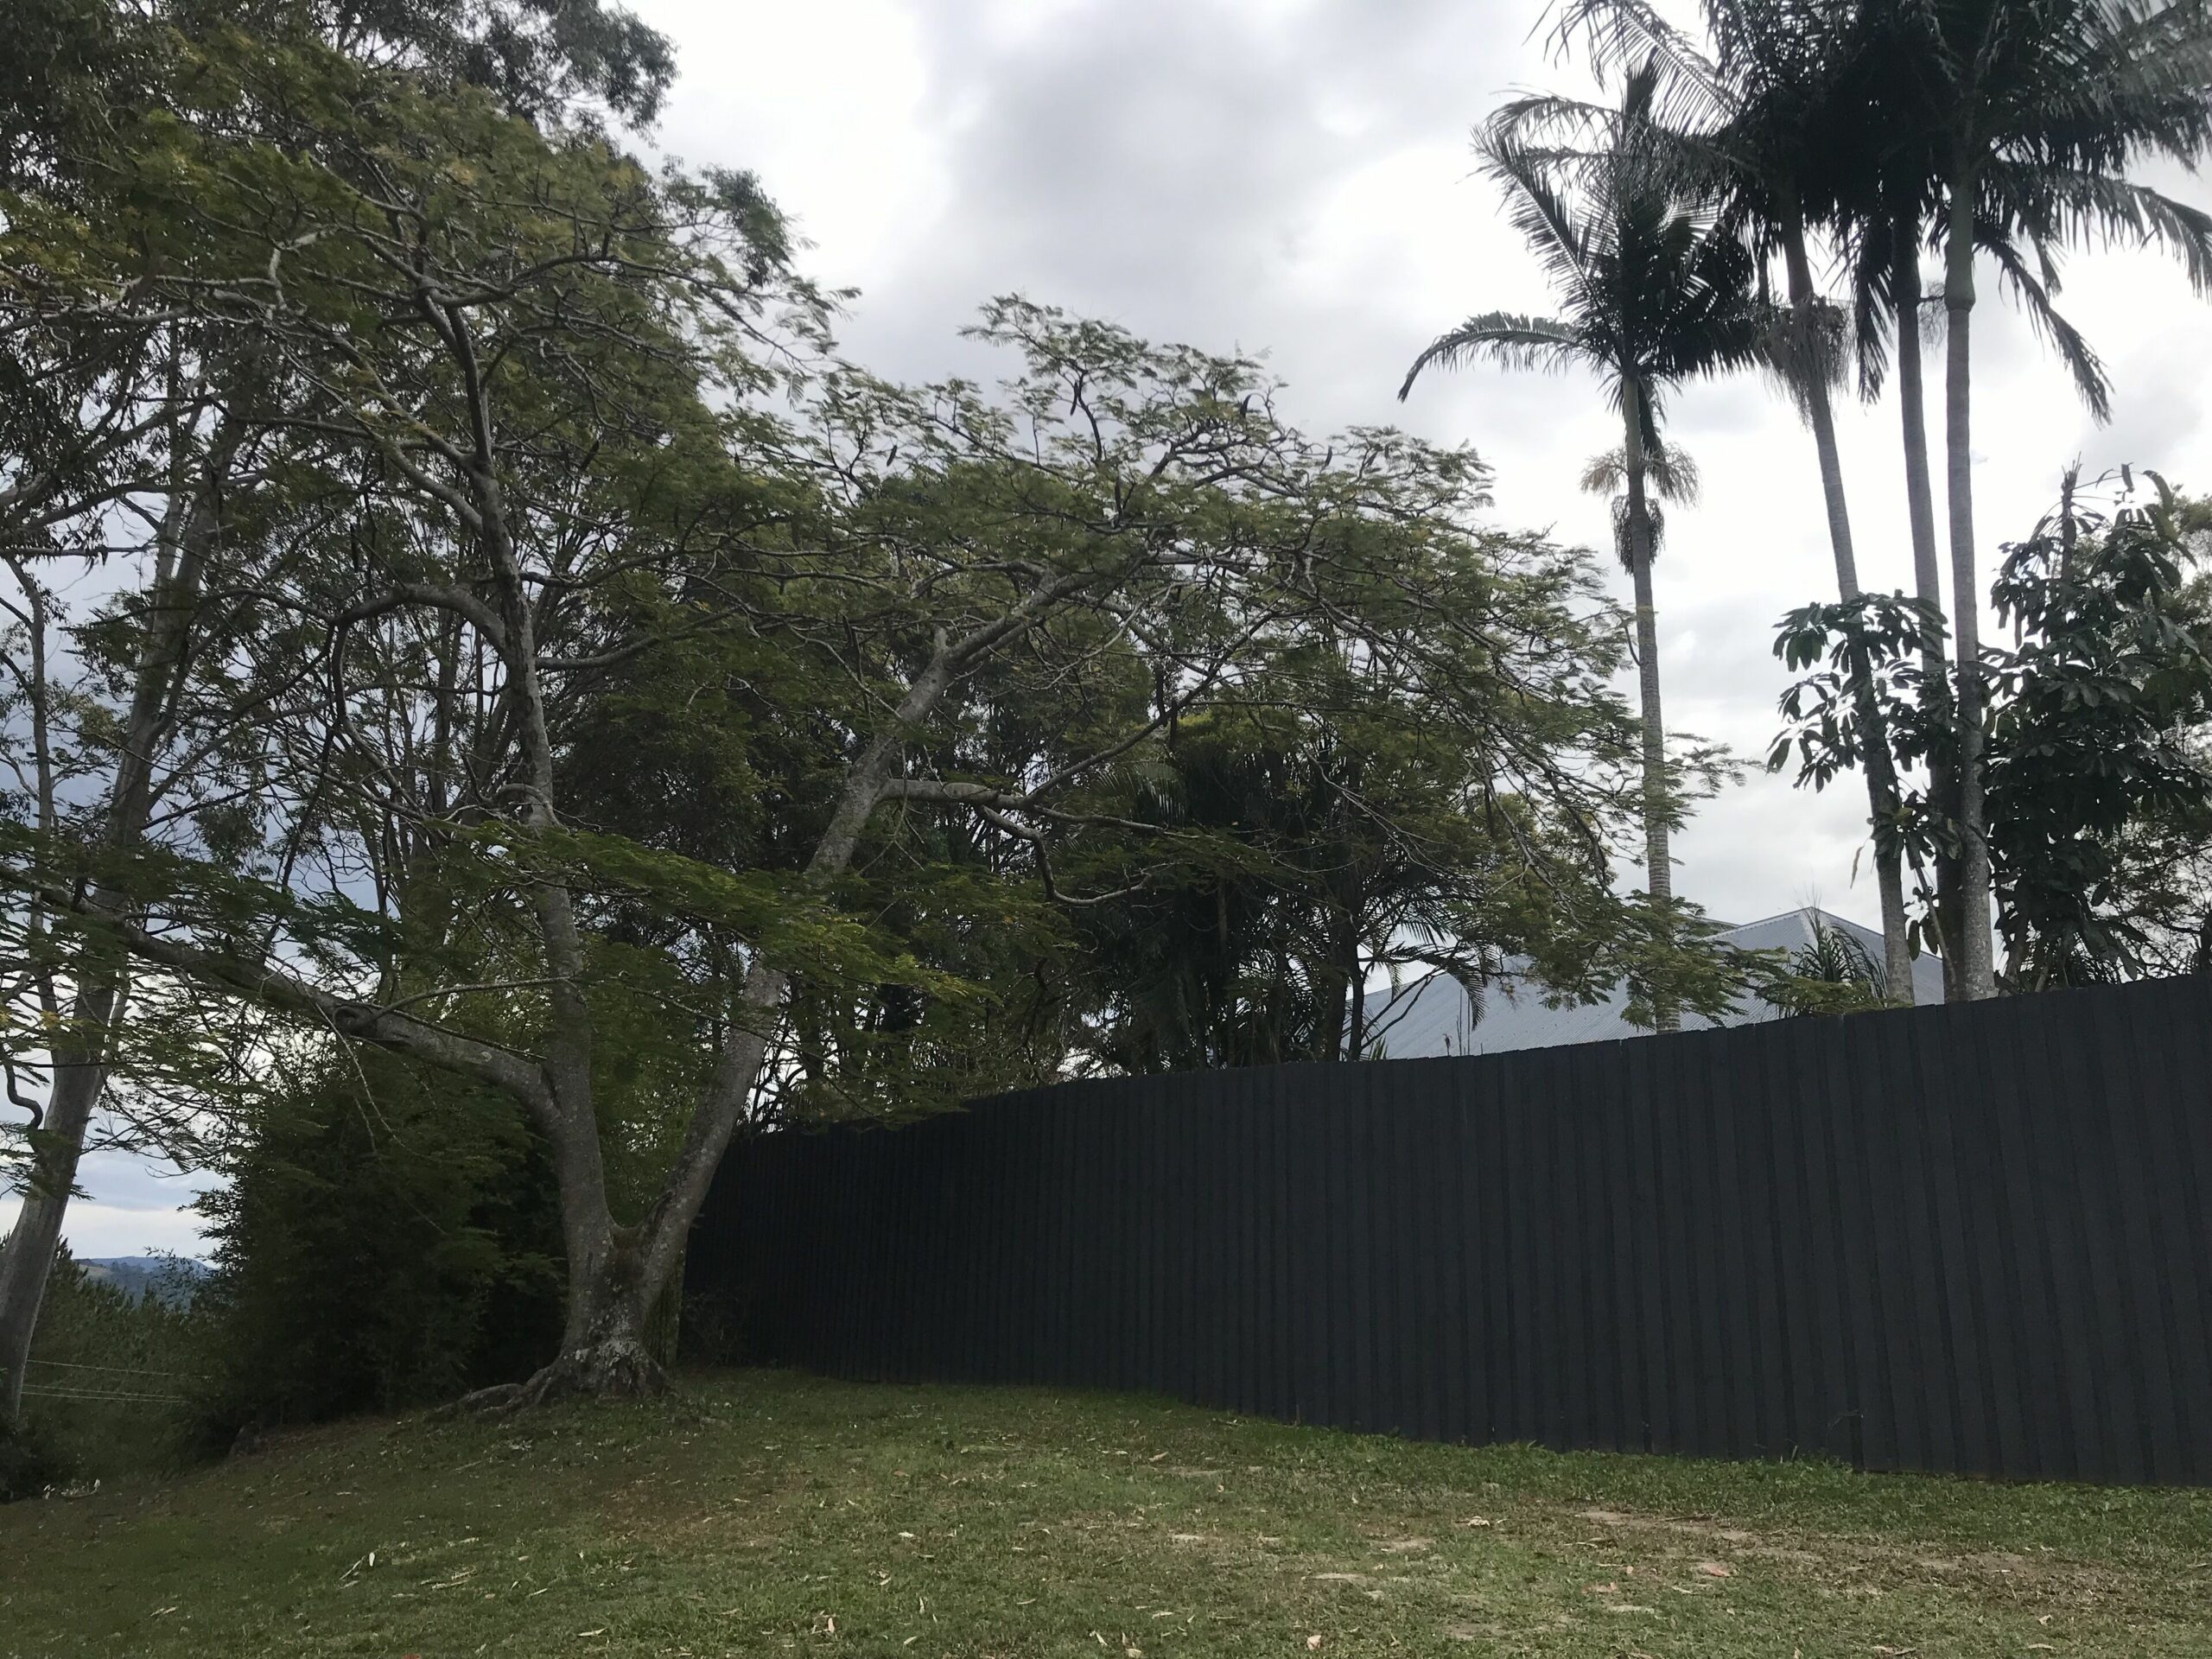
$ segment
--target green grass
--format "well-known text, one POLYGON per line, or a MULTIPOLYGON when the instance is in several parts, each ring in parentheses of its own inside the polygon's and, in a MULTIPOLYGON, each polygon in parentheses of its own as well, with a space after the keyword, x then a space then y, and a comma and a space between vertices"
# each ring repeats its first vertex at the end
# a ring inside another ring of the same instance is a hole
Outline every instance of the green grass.
POLYGON ((504 1421, 347 1423, 175 1481, 0 1509, 0 1653, 16 1656, 754 1656, 1307 1655, 1437 1655, 1686 1656, 2202 1655, 2212 1651, 2212 1495, 1866 1477, 1839 1468, 1434 1446, 1245 1421, 1150 1399, 1012 1389, 856 1386, 774 1373, 694 1376, 673 1404, 570 1409, 504 1421))

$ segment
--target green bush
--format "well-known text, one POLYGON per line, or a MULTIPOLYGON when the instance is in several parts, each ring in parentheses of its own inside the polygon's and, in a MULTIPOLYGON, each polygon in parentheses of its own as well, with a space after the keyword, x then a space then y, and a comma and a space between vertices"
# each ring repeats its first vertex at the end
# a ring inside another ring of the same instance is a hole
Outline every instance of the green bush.
POLYGON ((562 1268, 553 1182, 540 1144, 510 1100, 365 1052, 318 1071, 278 1099, 226 1168, 228 1185, 203 1201, 216 1249, 216 1270, 198 1298, 220 1354, 201 1414, 209 1441, 225 1445, 242 1428, 317 1421, 359 1411, 406 1409, 526 1374, 551 1354, 560 1332, 562 1268))

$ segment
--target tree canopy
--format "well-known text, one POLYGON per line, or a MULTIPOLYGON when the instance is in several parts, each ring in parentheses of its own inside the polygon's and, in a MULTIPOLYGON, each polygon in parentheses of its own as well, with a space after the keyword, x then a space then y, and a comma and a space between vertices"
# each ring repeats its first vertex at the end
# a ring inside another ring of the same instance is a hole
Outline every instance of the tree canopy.
MULTIPOLYGON (((1637 824, 1637 727, 1610 688, 1625 633, 1587 554, 1494 526, 1479 460, 1379 429, 1313 439, 1287 423, 1258 365, 1002 298, 973 330, 1007 367, 999 385, 895 385, 840 359, 775 207, 749 176, 651 169, 623 149, 606 118, 650 109, 661 60, 626 22, 523 10, 287 19, 264 33, 181 8, 111 26, 116 68, 142 95, 53 112, 18 170, 0 250, 21 382, 76 377, 36 405, 10 487, 17 725, 39 734, 1 834, 17 1071, 59 1100, 33 1184, 64 1192, 94 1100, 145 1112, 159 1079, 222 1104, 251 1143, 251 1101, 220 1072, 331 1077, 317 1052, 369 1049, 519 1108, 556 1191, 567 1276, 565 1332, 533 1393, 658 1386, 645 1332, 731 1136, 776 1118, 908 1113, 1074 1069, 1358 1055, 1368 977, 1414 963, 1493 976, 1512 959, 1570 998, 1632 972, 1651 996, 1720 1008, 1740 976, 1688 927, 1612 890, 1610 862, 1637 824), (131 577, 86 612, 64 605, 54 570, 110 559, 131 577)), ((183 1116, 219 1150, 226 1122, 183 1116)))

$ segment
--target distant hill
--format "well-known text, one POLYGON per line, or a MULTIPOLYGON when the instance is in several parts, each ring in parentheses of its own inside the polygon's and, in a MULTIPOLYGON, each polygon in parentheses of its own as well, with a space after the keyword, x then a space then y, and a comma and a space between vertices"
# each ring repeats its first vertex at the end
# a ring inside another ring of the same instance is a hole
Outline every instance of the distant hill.
POLYGON ((77 1264, 89 1281, 111 1284, 136 1301, 149 1294, 168 1305, 179 1307, 188 1304, 200 1283, 211 1271, 207 1263, 188 1258, 149 1255, 135 1257, 82 1259, 77 1264))

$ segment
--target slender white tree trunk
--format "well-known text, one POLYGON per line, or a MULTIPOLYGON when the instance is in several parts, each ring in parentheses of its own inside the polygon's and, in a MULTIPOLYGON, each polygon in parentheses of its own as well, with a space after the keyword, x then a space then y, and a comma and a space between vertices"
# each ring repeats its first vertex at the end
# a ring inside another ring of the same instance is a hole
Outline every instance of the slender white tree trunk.
MULTIPOLYGON (((1894 226, 1893 296, 1897 322, 1897 375, 1908 506, 1917 599, 1938 618, 1945 613, 1928 451, 1923 366, 1919 326, 1922 297, 1916 220, 1901 217, 1894 226)), ((1958 934, 1959 860, 1938 852, 1936 874, 1936 915, 1947 1001, 1964 1001, 1958 934)), ((1948 665, 1940 641, 1931 637, 1922 653, 1925 695, 1941 704, 1930 711, 1947 721, 1952 714, 1948 665)), ((1929 762, 1930 794, 1936 812, 1955 817, 1957 809, 1956 768, 1940 754, 1929 762)))
POLYGON ((1972 168, 1962 158, 1953 168, 1946 251, 1946 412, 1947 478, 1956 673, 1958 819, 1961 841, 1958 946, 1961 990, 1966 1001, 1993 996, 1992 874, 1985 820, 1985 744, 1972 478, 1970 353, 1971 315, 1975 299, 1973 209, 1977 185, 1972 168))
MULTIPOLYGON (((0 1422, 18 1414, 27 1363, 66 1218, 86 1133, 106 1081, 112 1024, 124 1001, 127 972, 121 957, 93 941, 75 952, 69 976, 74 982, 66 1034, 55 1042, 46 1120, 33 1138, 32 1166, 22 1208, 0 1253, 0 1422)), ((240 441, 237 427, 229 424, 215 438, 194 489, 175 498, 160 543, 150 594, 149 630, 142 644, 101 828, 101 839, 110 849, 128 846, 142 836, 151 802, 155 758, 162 747, 173 707, 174 681, 199 604, 207 556, 219 524, 222 490, 240 441)), ((84 902, 95 913, 117 914, 129 901, 104 882, 95 884, 84 902)))
MULTIPOLYGON (((53 1080, 43 1125, 35 1136, 34 1164, 20 1211, 0 1251, 0 1424, 16 1416, 21 1408, 24 1375, 46 1290, 54 1262, 87 1128, 104 1084, 105 1072, 97 1049, 54 1056, 53 1080)), ((101 983, 79 1000, 74 1013, 91 1029, 104 1030, 118 996, 112 983, 101 983)))
MULTIPOLYGON (((1784 258, 1808 417, 1815 435, 1826 514, 1840 598, 1848 603, 1861 595, 1827 380, 1812 350, 1811 318, 1816 298, 1802 226, 1792 221, 1784 236, 1784 258)), ((1900 798, 1885 724, 1873 695, 1869 665, 1856 653, 1849 667, 1861 735, 1861 759, 1869 798, 1871 823, 1893 817, 1900 798)), ((1912 1000, 1912 967, 1900 853, 1884 846, 1877 836, 1874 858, 1883 938, 1885 993, 1891 1001, 1910 1004, 1912 1000)))
MULTIPOLYGON (((738 1017, 717 1060, 715 1072, 652 1211, 638 1230, 640 1305, 647 1308, 676 1276, 690 1230, 759 1079, 781 1011, 789 980, 781 964, 758 957, 752 965, 740 995, 738 1017)), ((814 883, 832 881, 849 868, 865 828, 900 762, 906 734, 934 708, 955 678, 955 655, 941 644, 884 730, 879 732, 855 762, 823 835, 810 858, 805 874, 814 883)))

